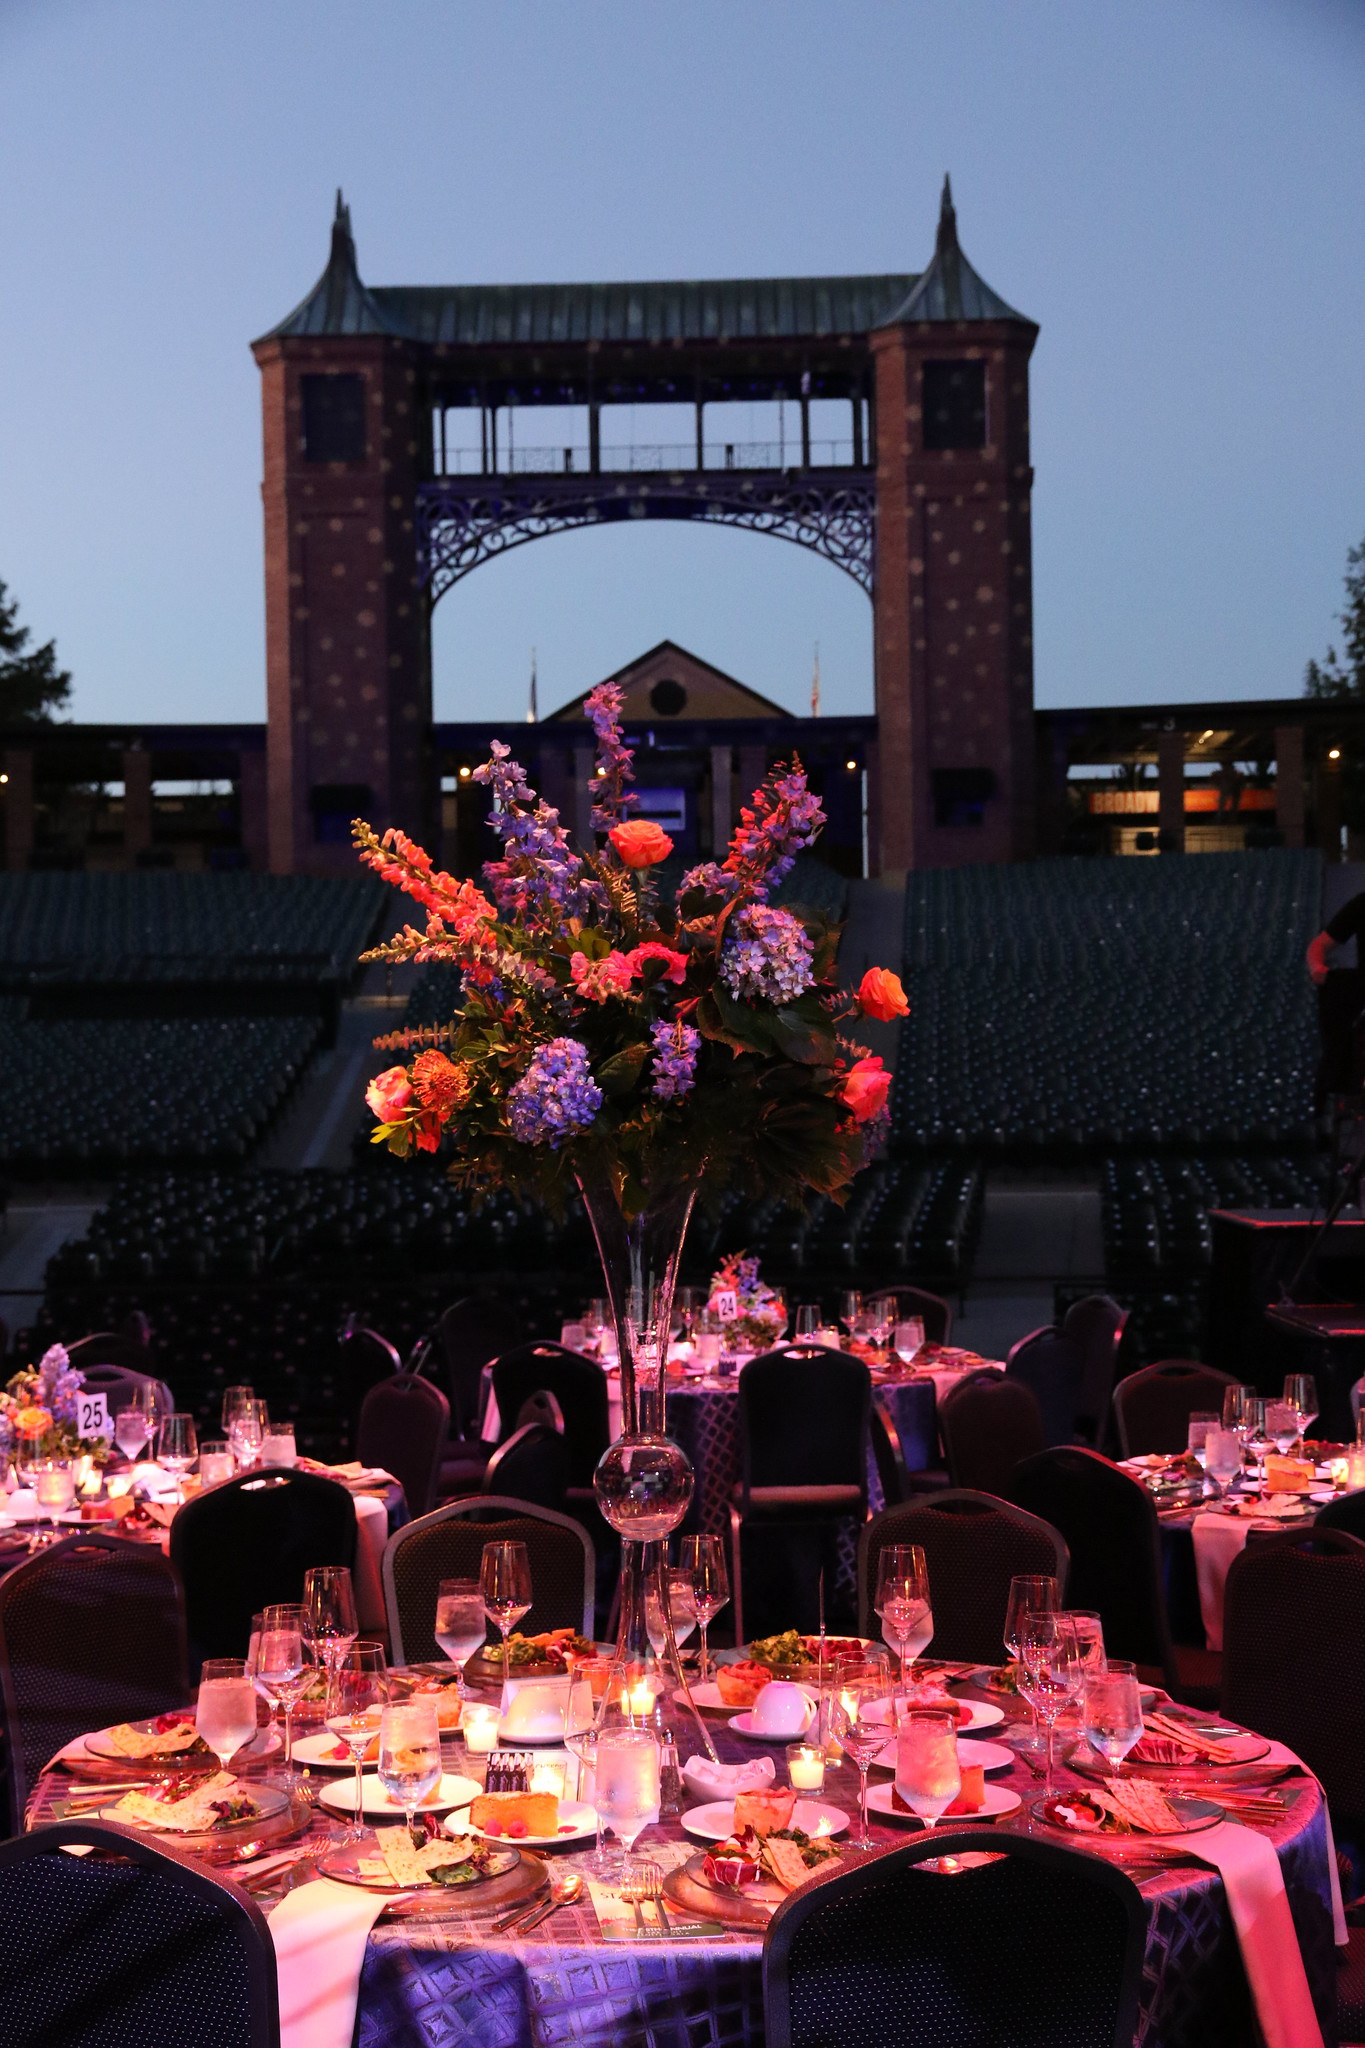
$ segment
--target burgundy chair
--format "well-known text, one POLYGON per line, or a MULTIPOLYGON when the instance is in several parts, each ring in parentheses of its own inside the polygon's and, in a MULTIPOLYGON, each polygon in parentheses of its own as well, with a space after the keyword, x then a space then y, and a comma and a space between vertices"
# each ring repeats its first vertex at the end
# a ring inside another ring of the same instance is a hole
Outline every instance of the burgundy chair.
POLYGON ((1002 1496, 1011 1472, 1020 1461, 1044 1449, 1043 1421, 1036 1395, 1024 1380, 987 1370, 967 1376, 949 1392, 938 1413, 951 1486, 1002 1496))
POLYGON ((858 1547, 858 1631, 865 1636, 875 1636, 879 1629, 874 1607, 878 1564, 882 1549, 889 1544, 918 1544, 925 1552, 935 1630, 929 1652, 936 1656, 998 1665, 1006 1657, 1002 1637, 1011 1579, 1018 1574, 1055 1576, 1064 1595, 1070 1569, 1067 1545, 1057 1530, 1038 1518, 992 1495, 963 1489, 951 1489, 884 1512, 864 1525, 858 1547))
POLYGON ((356 1438, 356 1455, 362 1464, 387 1469, 401 1482, 410 1515, 417 1518, 434 1506, 437 1483, 449 1430, 450 1410, 445 1395, 430 1381, 404 1371, 380 1381, 368 1391, 362 1404, 356 1438))
POLYGON ((1159 1361, 1127 1376, 1112 1391, 1121 1456, 1130 1457, 1147 1454, 1183 1452, 1187 1446, 1190 1415, 1206 1410, 1221 1414, 1225 1388, 1236 1383, 1230 1375, 1196 1361, 1173 1359, 1159 1361))

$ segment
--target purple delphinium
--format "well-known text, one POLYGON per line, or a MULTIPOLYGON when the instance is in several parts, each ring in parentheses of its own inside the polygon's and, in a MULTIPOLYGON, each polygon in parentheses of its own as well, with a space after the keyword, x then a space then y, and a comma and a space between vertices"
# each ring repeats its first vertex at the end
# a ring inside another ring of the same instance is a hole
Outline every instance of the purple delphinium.
POLYGON ((790 913, 758 902, 741 907, 731 917, 721 954, 720 974, 733 996, 784 1002, 795 999, 812 985, 813 944, 800 921, 790 913))
POLYGON ((590 1126, 603 1100, 601 1090, 592 1079, 588 1049, 577 1039, 562 1036, 536 1051, 523 1077, 510 1089, 507 1100, 508 1121, 514 1137, 523 1144, 548 1141, 555 1150, 564 1139, 590 1126))
POLYGON ((489 823, 504 839, 505 859, 484 864, 484 876, 500 910, 506 915, 558 921, 571 916, 589 917, 606 909, 606 898, 600 884, 586 874, 561 825, 558 812, 538 798, 506 744, 493 740, 490 760, 475 770, 473 779, 489 785, 495 804, 489 823))
POLYGON ((698 889, 708 895, 717 895, 727 900, 733 897, 740 885, 739 878, 714 862, 704 862, 686 871, 681 878, 678 887, 679 896, 698 889))
POLYGON ((804 771, 795 761, 785 772, 778 771, 754 794, 751 804, 741 810, 741 822, 733 834, 725 865, 726 871, 743 877, 761 897, 785 877, 794 863, 796 854, 813 842, 826 820, 818 798, 808 788, 804 771))
POLYGON ((700 1032, 681 1021, 660 1020, 652 1026, 653 1052, 653 1075, 652 1092, 657 1099, 666 1100, 687 1094, 693 1086, 700 1043, 700 1032))
POLYGON ((59 1343, 50 1347, 39 1362, 36 1402, 51 1413, 55 1422, 75 1426, 78 1418, 77 1397, 84 1384, 84 1374, 71 1366, 66 1348, 59 1343))
POLYGON ((633 779, 633 752, 622 744, 620 717, 624 699, 620 686, 612 680, 595 687, 584 699, 584 711, 593 727, 597 743, 596 760, 597 774, 590 785, 594 801, 590 820, 595 830, 608 831, 623 820, 630 807, 638 802, 638 795, 624 786, 633 779))

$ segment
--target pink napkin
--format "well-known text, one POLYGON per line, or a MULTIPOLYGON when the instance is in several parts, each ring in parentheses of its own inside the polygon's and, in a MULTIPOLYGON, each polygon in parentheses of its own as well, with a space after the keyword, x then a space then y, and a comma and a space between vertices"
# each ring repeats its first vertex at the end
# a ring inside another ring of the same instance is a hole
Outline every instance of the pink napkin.
POLYGON ((279 1988, 281 2048, 349 2048, 354 2034, 360 1977, 369 1933, 391 1896, 323 1878, 311 1881, 288 1893, 269 1914, 268 1922, 276 1950, 279 1988))
POLYGON ((1246 1827, 1225 1821, 1204 1832, 1163 1838, 1162 1846, 1179 1846, 1185 1853, 1212 1866, 1221 1875, 1266 2048, 1322 2048, 1322 2037, 1309 1989, 1277 1854, 1271 1841, 1246 1827))
POLYGON ((1237 1517, 1200 1512, 1193 1519, 1192 1534, 1201 1613, 1209 1651, 1221 1652, 1223 1645, 1223 1609, 1226 1580, 1231 1564, 1245 1546, 1249 1529, 1248 1522, 1237 1517))

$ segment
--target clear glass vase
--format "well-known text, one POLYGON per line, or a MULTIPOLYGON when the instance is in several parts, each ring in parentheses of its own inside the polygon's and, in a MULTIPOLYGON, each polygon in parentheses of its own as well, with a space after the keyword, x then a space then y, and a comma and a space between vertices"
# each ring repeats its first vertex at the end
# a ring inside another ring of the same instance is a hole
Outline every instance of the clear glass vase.
POLYGON ((602 1516, 621 1538, 620 1617, 611 1669, 599 1721, 652 1722, 664 1704, 650 1680, 651 1646, 647 1625, 646 1593, 653 1586, 666 1622, 666 1642, 657 1670, 660 1684, 690 1711, 706 1753, 715 1761, 713 1741, 692 1699, 677 1651, 664 1576, 668 1538, 684 1518, 692 1496, 695 1475, 684 1451, 666 1435, 666 1367, 674 1290, 687 1227, 696 1194, 695 1180, 673 1183, 632 1215, 622 1205, 620 1179, 610 1168, 581 1168, 577 1179, 596 1240, 617 1338, 623 1431, 602 1457, 594 1477, 594 1491, 602 1516))

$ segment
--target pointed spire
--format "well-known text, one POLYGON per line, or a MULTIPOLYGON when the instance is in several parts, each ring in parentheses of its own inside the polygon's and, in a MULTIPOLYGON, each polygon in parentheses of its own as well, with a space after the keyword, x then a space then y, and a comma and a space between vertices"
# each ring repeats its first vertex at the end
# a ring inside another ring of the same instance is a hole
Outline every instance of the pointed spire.
POLYGON ((349 207, 338 186, 327 267, 309 295, 269 336, 386 334, 399 332, 360 279, 349 207))
POLYGON ((538 704, 538 690, 536 648, 532 647, 531 655, 528 708, 526 718, 528 724, 539 723, 538 704))
POLYGON ((961 250, 949 174, 944 175, 934 257, 900 306, 876 324, 885 326, 916 322, 946 322, 992 320, 1021 320, 1025 318, 1000 298, 976 273, 961 250))

